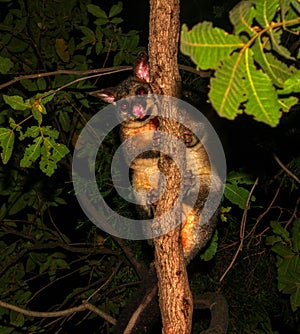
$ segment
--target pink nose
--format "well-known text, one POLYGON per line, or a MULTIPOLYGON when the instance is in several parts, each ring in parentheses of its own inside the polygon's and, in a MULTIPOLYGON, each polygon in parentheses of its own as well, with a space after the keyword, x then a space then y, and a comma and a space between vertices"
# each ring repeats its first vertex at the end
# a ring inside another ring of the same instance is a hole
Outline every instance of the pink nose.
POLYGON ((146 114, 145 110, 142 105, 138 104, 135 104, 132 109, 132 111, 133 115, 139 119, 144 118, 146 114))

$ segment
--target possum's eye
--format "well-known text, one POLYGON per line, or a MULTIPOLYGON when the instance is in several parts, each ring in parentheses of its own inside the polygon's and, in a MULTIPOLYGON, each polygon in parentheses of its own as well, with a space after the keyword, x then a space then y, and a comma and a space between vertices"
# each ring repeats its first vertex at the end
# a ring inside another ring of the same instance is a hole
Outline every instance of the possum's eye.
POLYGON ((149 92, 148 91, 146 88, 142 87, 141 87, 137 89, 136 94, 137 95, 145 95, 149 92))
POLYGON ((120 108, 122 112, 126 112, 127 111, 129 106, 127 102, 122 102, 120 106, 120 108))

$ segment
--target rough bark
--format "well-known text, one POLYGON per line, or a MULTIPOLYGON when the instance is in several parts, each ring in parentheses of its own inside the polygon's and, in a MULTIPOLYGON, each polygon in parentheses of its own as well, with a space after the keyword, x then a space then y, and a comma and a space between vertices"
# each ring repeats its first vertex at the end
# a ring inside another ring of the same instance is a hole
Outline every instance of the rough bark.
MULTIPOLYGON (((161 313, 164 333, 191 333, 193 305, 180 239, 180 225, 168 233, 155 239, 155 263, 158 281, 159 302, 161 313)), ((179 31, 179 0, 150 0, 150 20, 149 53, 151 76, 156 93, 161 93, 165 95, 178 97, 180 89, 180 77, 177 62, 179 31)), ((174 204, 176 200, 180 203, 180 173, 174 162, 166 156, 161 156, 159 166, 160 170, 165 176, 165 191, 156 209, 156 218, 168 211, 174 204)), ((180 129, 178 124, 172 120, 173 107, 167 104, 164 107, 170 119, 165 119, 160 122, 160 130, 179 138, 180 129)), ((166 224, 173 227, 175 221, 181 221, 181 204, 173 214, 168 214, 164 220, 157 218, 157 224, 166 224)), ((176 156, 184 156, 177 146, 171 141, 162 143, 163 147, 176 156)))

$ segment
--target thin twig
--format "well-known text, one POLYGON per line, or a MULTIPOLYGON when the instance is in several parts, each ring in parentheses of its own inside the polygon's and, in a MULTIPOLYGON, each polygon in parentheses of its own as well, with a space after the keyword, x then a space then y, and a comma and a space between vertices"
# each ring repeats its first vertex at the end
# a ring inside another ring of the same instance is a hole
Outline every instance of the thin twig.
POLYGON ((286 230, 287 228, 287 227, 291 224, 293 220, 297 218, 297 216, 298 206, 300 202, 300 198, 298 198, 298 199, 295 206, 294 210, 290 218, 286 224, 285 227, 286 230))
POLYGON ((245 229, 247 218, 247 213, 250 206, 251 198, 254 190, 258 183, 259 178, 257 177, 254 184, 253 185, 247 199, 246 206, 244 210, 241 222, 240 231, 240 243, 238 248, 230 264, 220 279, 220 282, 224 279, 227 274, 232 267, 235 262, 240 251, 242 250, 243 246, 244 239, 245 229))
POLYGON ((284 165, 280 160, 274 153, 273 156, 275 160, 284 171, 295 180, 300 184, 300 179, 294 174, 285 166, 284 165))
POLYGON ((111 274, 105 282, 104 284, 103 284, 90 295, 87 299, 88 302, 95 294, 99 293, 99 291, 111 281, 118 271, 121 266, 123 262, 124 261, 119 261, 114 269, 111 274))
MULTIPOLYGON (((258 217, 255 224, 251 230, 248 234, 245 239, 246 239, 252 234, 253 234, 257 227, 260 222, 263 218, 270 210, 272 208, 275 201, 278 196, 283 183, 283 179, 277 189, 275 194, 266 210, 258 217)), ((249 245, 251 241, 250 240, 248 245, 249 245)))

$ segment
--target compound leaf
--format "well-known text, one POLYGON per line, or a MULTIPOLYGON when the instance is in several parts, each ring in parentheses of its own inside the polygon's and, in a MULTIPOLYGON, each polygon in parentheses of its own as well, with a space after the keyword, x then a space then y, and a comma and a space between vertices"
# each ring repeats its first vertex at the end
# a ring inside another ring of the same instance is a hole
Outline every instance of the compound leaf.
POLYGON ((191 57, 191 58, 198 67, 204 70, 214 68, 216 68, 222 59, 230 56, 233 51, 240 48, 244 45, 240 38, 236 36, 228 34, 227 32, 219 28, 213 27, 211 22, 205 21, 194 26, 190 32, 185 24, 182 26, 181 35, 181 51, 185 54, 191 57))
POLYGON ((275 88, 274 88, 270 79, 266 74, 261 71, 256 69, 253 58, 253 53, 248 48, 245 52, 245 65, 246 69, 245 82, 248 93, 249 98, 245 106, 246 107, 245 112, 250 115, 253 115, 256 120, 266 123, 272 126, 276 126, 279 122, 280 112, 280 104, 278 101, 278 97, 275 88))

